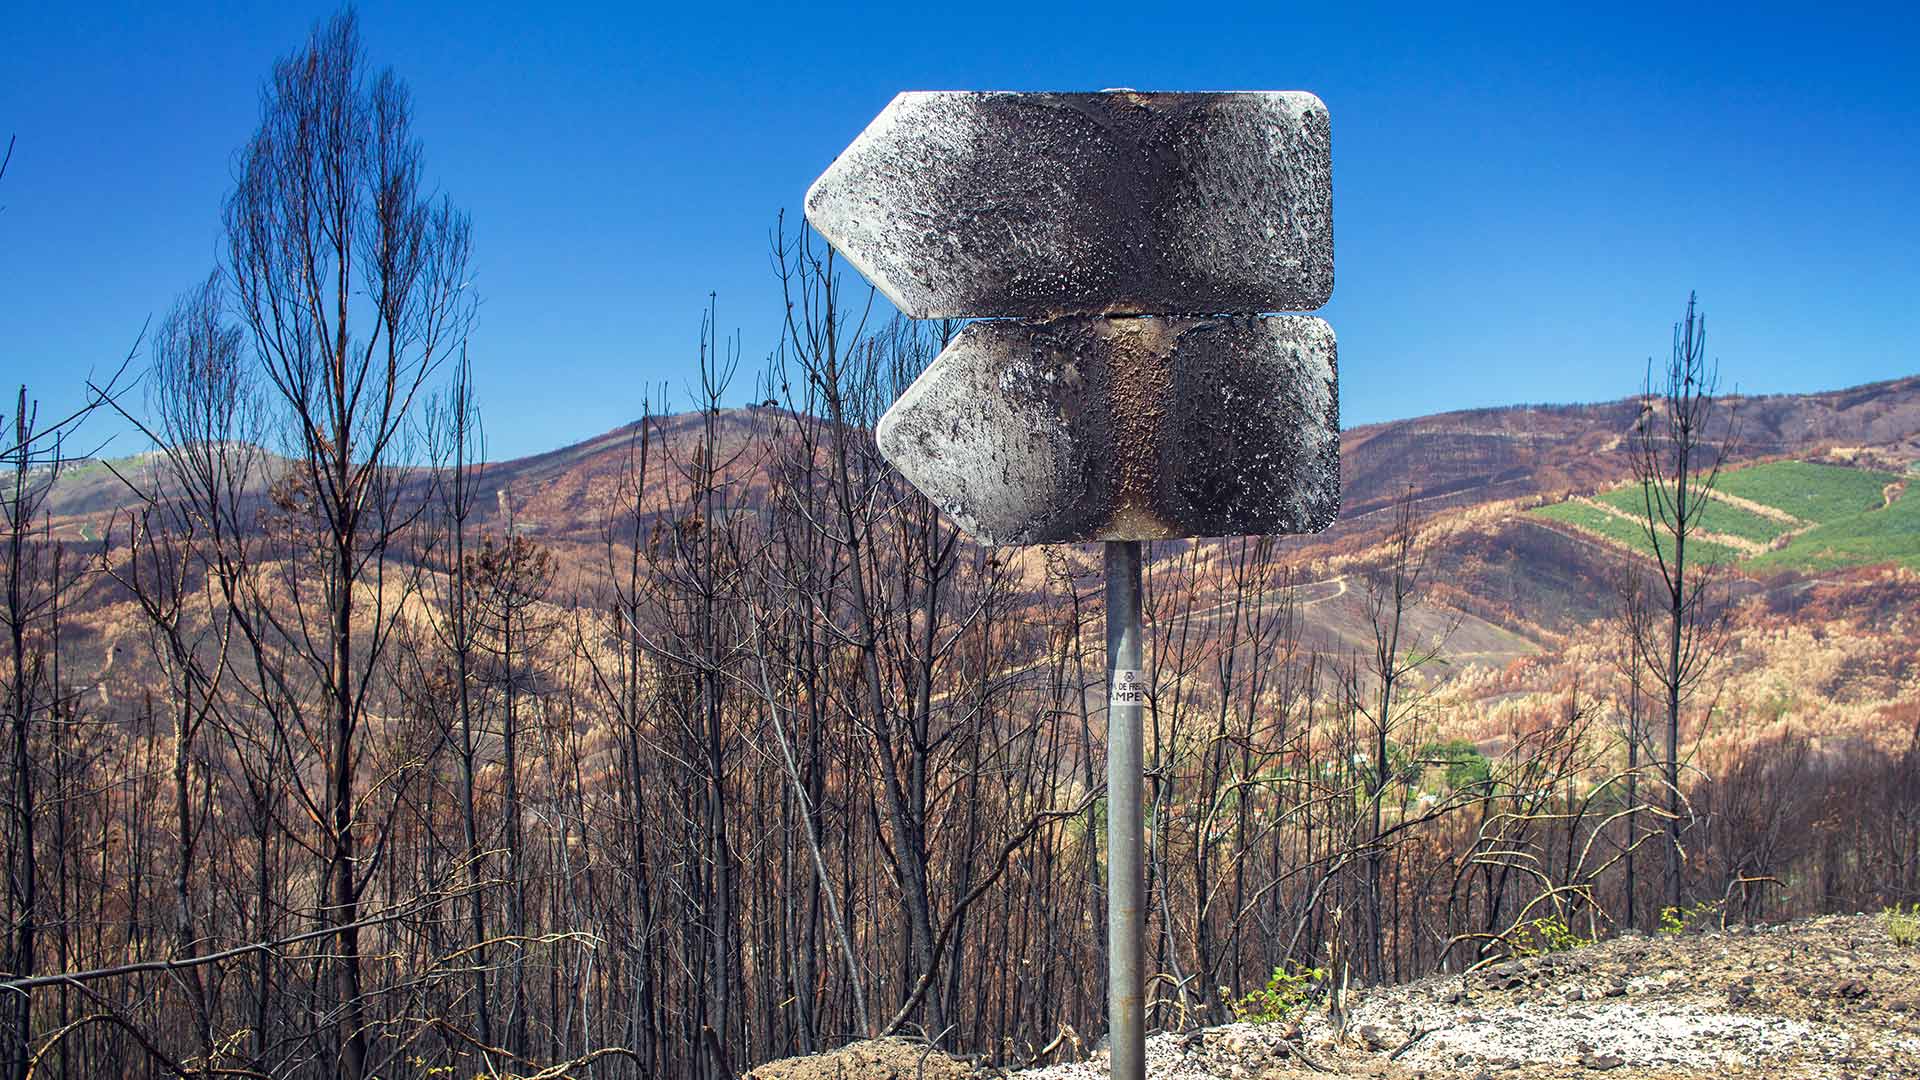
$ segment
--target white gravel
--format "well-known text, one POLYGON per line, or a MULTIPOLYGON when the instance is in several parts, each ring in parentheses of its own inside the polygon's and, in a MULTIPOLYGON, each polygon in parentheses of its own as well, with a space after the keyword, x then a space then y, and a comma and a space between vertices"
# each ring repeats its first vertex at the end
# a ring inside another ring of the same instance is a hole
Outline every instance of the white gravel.
MULTIPOLYGON (((1281 1041, 1279 1025, 1231 1024, 1194 1033, 1157 1035, 1147 1040, 1146 1073, 1153 1080, 1217 1080, 1235 1075, 1231 1070, 1233 1059, 1250 1060, 1265 1058, 1270 1063, 1283 1063, 1287 1060, 1274 1054, 1281 1041)), ((1012 1073, 1021 1080, 1109 1080, 1108 1056, 1102 1051, 1086 1061, 1042 1067, 1012 1073)), ((1238 1075, 1258 1075, 1249 1068, 1238 1075)))
MULTIPOLYGON (((1797 1080, 1920 1079, 1920 953, 1891 941, 1876 916, 1829 916, 1784 926, 1662 937, 1625 934, 1587 949, 1495 965, 1471 976, 1437 976, 1401 986, 1357 989, 1347 998, 1348 1021, 1339 1039, 1320 1004, 1292 1025, 1233 1025, 1148 1040, 1148 1075, 1155 1080, 1256 1080, 1276 1068, 1291 1077, 1311 1076, 1323 1065, 1336 1077, 1526 1078, 1628 1075, 1791 1078, 1797 1080)), ((1102 1053, 1089 1061, 1012 1073, 1018 1080, 1107 1080, 1107 1060, 1102 1053)))
MULTIPOLYGON (((1404 1068, 1446 1075, 1475 1075, 1479 1070, 1523 1066, 1579 1066, 1595 1058, 1618 1058, 1607 1066, 1704 1070, 1733 1066, 1753 1068, 1792 1062, 1794 1076, 1823 1076, 1846 1080, 1856 1075, 1846 1063, 1862 1052, 1909 1057, 1920 1067, 1920 1036, 1888 1034, 1871 1040, 1870 1047, 1837 1026, 1782 1017, 1721 1011, 1673 998, 1524 1003, 1486 1009, 1447 1004, 1400 990, 1378 994, 1354 1008, 1348 1027, 1348 1046, 1373 1044, 1382 1058, 1416 1031, 1428 1032, 1397 1060, 1404 1068)), ((1153 1036, 1147 1045, 1147 1075, 1154 1080, 1217 1080, 1258 1076, 1263 1065, 1301 1065, 1284 1046, 1279 1025, 1233 1024, 1194 1033, 1153 1036)), ((1086 1061, 1014 1072, 1018 1080, 1107 1080, 1107 1058, 1103 1052, 1086 1061)), ((1306 1017, 1300 1034, 1307 1050, 1330 1063, 1338 1057, 1332 1047, 1333 1032, 1322 1012, 1306 1017)))
MULTIPOLYGON (((1394 1011, 1387 1005, 1357 1010, 1352 1027, 1374 1025, 1386 1029, 1395 1045, 1415 1029, 1433 1029, 1400 1059, 1409 1068, 1457 1068, 1470 1065, 1539 1064, 1578 1064, 1587 1055, 1611 1055, 1630 1067, 1673 1066, 1703 1068, 1726 1065, 1748 1066, 1811 1054, 1839 1059, 1855 1051, 1855 1040, 1841 1031, 1786 1018, 1674 1009, 1671 1001, 1642 1004, 1625 1000, 1563 1005, 1519 1004, 1485 1012, 1451 1005, 1394 1011)), ((1307 1026, 1308 1039, 1327 1038, 1324 1022, 1307 1026)))

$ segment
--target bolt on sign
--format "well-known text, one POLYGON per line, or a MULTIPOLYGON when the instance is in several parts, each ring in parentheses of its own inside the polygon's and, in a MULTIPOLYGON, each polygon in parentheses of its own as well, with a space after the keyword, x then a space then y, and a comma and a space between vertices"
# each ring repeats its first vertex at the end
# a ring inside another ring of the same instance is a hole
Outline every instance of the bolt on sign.
POLYGON ((804 202, 808 222, 903 312, 913 318, 987 318, 964 329, 883 417, 875 434, 884 456, 975 539, 993 545, 1318 531, 1333 522, 1339 501, 1336 353, 1333 330, 1317 317, 1270 313, 1313 310, 1327 302, 1333 282, 1329 115, 1317 96, 1305 92, 1107 93, 910 92, 899 94, 814 183, 804 202))

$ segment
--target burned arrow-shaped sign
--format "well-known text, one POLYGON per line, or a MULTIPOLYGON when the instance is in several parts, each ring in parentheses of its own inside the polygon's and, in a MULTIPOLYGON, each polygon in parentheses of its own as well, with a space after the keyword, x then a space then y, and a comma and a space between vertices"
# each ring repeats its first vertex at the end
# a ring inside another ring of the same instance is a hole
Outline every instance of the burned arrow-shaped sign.
POLYGON ((1007 544, 1316 531, 1331 523, 1338 508, 1338 422, 1334 334, 1324 321, 1305 316, 1194 318, 1071 318, 1035 325, 1003 319, 968 325, 883 417, 876 432, 880 449, 922 493, 944 508, 968 534, 988 544, 1007 544))
POLYGON ((965 329, 882 420, 877 437, 887 459, 977 540, 1010 544, 1312 531, 1331 523, 1339 499, 1333 334, 1320 319, 1196 318, 1318 308, 1329 296, 1333 279, 1329 120, 1318 97, 1300 92, 1157 94, 1091 93, 901 93, 811 187, 807 220, 907 314, 918 317, 1012 316, 1035 321, 976 324, 965 329))
POLYGON ((805 202, 808 221, 911 317, 1016 316, 967 326, 880 420, 876 438, 887 459, 976 539, 999 545, 1106 539, 1108 661, 1108 929, 1110 1073, 1118 1080, 1145 1080, 1142 710, 1154 684, 1142 668, 1142 539, 1316 530, 1330 524, 1339 506, 1338 426, 1334 334, 1321 319, 1258 313, 1321 306, 1333 285, 1327 110, 1311 93, 1147 94, 1113 91, 1096 94, 900 94, 814 185, 805 202))
POLYGON ((900 93, 814 184, 804 202, 808 221, 904 313, 914 318, 1135 313, 1247 313, 1314 310, 1327 301, 1333 284, 1329 117, 1319 98, 1305 92, 1121 93, 900 93))

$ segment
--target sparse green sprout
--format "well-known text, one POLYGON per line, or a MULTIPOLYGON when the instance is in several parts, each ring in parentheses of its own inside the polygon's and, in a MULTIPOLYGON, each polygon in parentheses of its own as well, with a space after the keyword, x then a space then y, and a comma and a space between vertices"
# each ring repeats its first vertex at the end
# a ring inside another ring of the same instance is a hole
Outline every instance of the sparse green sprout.
POLYGON ((1275 968, 1266 985, 1234 1001, 1225 987, 1220 988, 1221 997, 1238 1021, 1250 1023, 1278 1023, 1290 1019, 1306 1007, 1310 999, 1310 987, 1314 982, 1327 980, 1330 969, 1318 967, 1307 968, 1290 961, 1285 966, 1275 968))
POLYGON ((1920 946, 1920 901, 1904 907, 1897 903, 1883 911, 1883 919, 1889 937, 1896 946, 1904 947, 1920 946))
POLYGON ((1672 906, 1664 907, 1660 913, 1660 932, 1669 935, 1677 935, 1689 929, 1696 928, 1709 916, 1717 912, 1722 906, 1722 901, 1702 901, 1692 906, 1684 908, 1672 906))
POLYGON ((1582 936, 1571 928, 1562 914, 1554 914, 1520 924, 1507 939, 1511 956, 1527 957, 1582 948, 1593 943, 1593 939, 1582 936))

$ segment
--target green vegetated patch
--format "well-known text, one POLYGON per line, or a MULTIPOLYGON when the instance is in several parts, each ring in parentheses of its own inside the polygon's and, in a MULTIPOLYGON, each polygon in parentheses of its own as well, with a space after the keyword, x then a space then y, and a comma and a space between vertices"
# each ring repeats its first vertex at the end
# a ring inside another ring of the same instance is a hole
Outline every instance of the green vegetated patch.
POLYGON ((1705 929, 1724 908, 1725 901, 1703 900, 1690 907, 1668 906, 1661 909, 1659 932, 1670 936, 1693 930, 1705 929))
POLYGON ((1793 537, 1784 548, 1757 556, 1747 564, 1754 572, 1767 573, 1783 571, 1822 571, 1854 566, 1893 563, 1920 570, 1920 492, 1909 491, 1890 505, 1834 519, 1793 537))
POLYGON ((1882 506, 1884 486, 1901 478, 1893 474, 1847 467, 1796 461, 1782 461, 1722 472, 1715 487, 1721 491, 1775 508, 1806 521, 1823 524, 1835 522, 1882 506))
MULTIPOLYGON (((1708 497, 1698 519, 1700 529, 1764 544, 1770 542, 1793 527, 1790 523, 1776 520, 1721 500, 1708 497)), ((1600 494, 1596 499, 1637 519, 1645 515, 1647 505, 1640 486, 1626 486, 1600 494)))
MULTIPOLYGON (((1644 528, 1636 521, 1581 503, 1570 502, 1540 507, 1529 512, 1545 518, 1567 524, 1621 544, 1652 557, 1653 551, 1644 528)), ((1731 563, 1737 561, 1740 553, 1732 548, 1696 538, 1689 538, 1687 549, 1690 560, 1706 563, 1731 563)), ((1662 549, 1670 551, 1671 537, 1662 537, 1662 549)))
POLYGON ((1444 781, 1449 791, 1462 791, 1486 785, 1491 776, 1491 763, 1472 740, 1457 738, 1448 741, 1428 743, 1416 751, 1418 759, 1443 770, 1444 781))
MULTIPOLYGON (((1741 468, 1720 474, 1716 489, 1782 511, 1811 524, 1789 538, 1782 548, 1751 556, 1702 539, 1690 539, 1688 549, 1694 557, 1716 563, 1735 563, 1752 573, 1813 572, 1891 562, 1920 570, 1920 491, 1884 504, 1885 487, 1903 478, 1891 473, 1796 461, 1783 461, 1741 468)), ((1652 551, 1638 520, 1645 512, 1644 498, 1636 485, 1626 485, 1597 495, 1595 500, 1622 511, 1626 519, 1575 501, 1539 508, 1530 512, 1578 528, 1650 555, 1652 551)), ((1702 529, 1760 543, 1772 543, 1793 527, 1717 499, 1706 508, 1702 529)))
POLYGON ((1519 957, 1527 957, 1582 948, 1593 944, 1595 939, 1583 936, 1571 928, 1564 916, 1554 914, 1519 924, 1508 936, 1507 941, 1510 954, 1519 957))
POLYGON ((1309 1004, 1314 984, 1326 982, 1330 977, 1330 969, 1317 967, 1309 968, 1290 961, 1285 965, 1275 968, 1264 987, 1253 991, 1235 1001, 1226 987, 1219 988, 1219 993, 1238 1021, 1249 1023, 1278 1023, 1292 1018, 1309 1004))
POLYGON ((1920 946, 1920 902, 1904 907, 1898 903, 1883 911, 1884 924, 1890 938, 1894 944, 1906 948, 1920 946))

